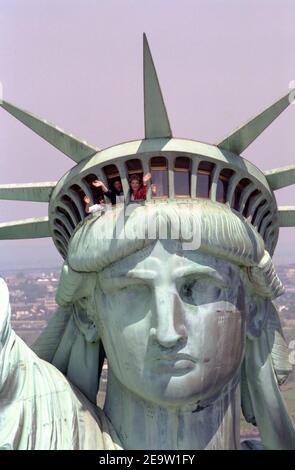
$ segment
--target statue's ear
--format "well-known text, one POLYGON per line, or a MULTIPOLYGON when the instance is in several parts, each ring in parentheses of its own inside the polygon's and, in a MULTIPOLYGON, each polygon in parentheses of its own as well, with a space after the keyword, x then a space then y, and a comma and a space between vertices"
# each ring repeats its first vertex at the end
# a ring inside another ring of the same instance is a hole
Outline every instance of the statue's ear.
POLYGON ((268 311, 267 305, 268 299, 266 299, 253 293, 248 292, 246 295, 247 322, 247 336, 250 340, 256 338, 260 336, 265 324, 267 320, 267 309, 268 311))
POLYGON ((269 351, 271 352, 271 357, 273 366, 277 379, 279 385, 283 384, 287 379, 293 368, 289 360, 289 351, 288 346, 285 339, 276 305, 274 301, 268 300, 268 309, 266 329, 266 333, 269 351))
POLYGON ((66 374, 70 381, 75 385, 86 395, 88 399, 95 403, 99 385, 99 379, 105 355, 103 346, 100 338, 100 334, 97 319, 97 306, 95 302, 95 293, 97 276, 93 273, 83 273, 83 283, 87 284, 87 288, 80 287, 75 295, 79 298, 72 303, 72 319, 76 329, 77 333, 69 354, 67 370, 66 374), (80 296, 77 295, 80 290, 80 296))
POLYGON ((96 318, 96 309, 93 303, 94 293, 93 293, 87 297, 84 297, 76 301, 73 305, 73 317, 75 321, 76 325, 78 329, 84 336, 86 341, 90 343, 94 343, 99 341, 100 337, 99 330, 96 318))
POLYGON ((264 334, 267 352, 271 355, 272 364, 279 384, 283 384, 292 370, 292 366, 289 362, 289 354, 288 347, 285 340, 281 325, 280 320, 275 302, 271 298, 266 298, 256 295, 250 295, 247 300, 248 306, 247 336, 249 340, 258 339, 264 334))
POLYGON ((77 303, 73 305, 73 315, 72 319, 75 333, 69 352, 68 357, 66 375, 68 379, 82 391, 87 398, 95 404, 99 386, 99 380, 102 366, 105 355, 104 350, 99 335, 98 329, 88 316, 86 311, 85 313, 77 303))

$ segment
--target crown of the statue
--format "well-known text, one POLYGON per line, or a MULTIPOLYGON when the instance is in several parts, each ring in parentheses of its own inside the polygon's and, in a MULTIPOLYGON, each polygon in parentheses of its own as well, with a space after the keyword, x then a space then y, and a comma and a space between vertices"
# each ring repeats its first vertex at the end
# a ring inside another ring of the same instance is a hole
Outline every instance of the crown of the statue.
POLYGON ((152 176, 144 204, 151 204, 180 200, 194 201, 198 198, 209 198, 217 204, 226 204, 248 223, 255 227, 264 240, 266 248, 272 255, 278 239, 279 227, 286 226, 295 226, 295 207, 277 207, 276 199, 273 191, 295 183, 295 165, 263 172, 241 156, 242 152, 268 127, 292 101, 294 93, 290 90, 287 94, 236 130, 223 140, 213 145, 192 140, 173 138, 167 113, 159 83, 147 40, 144 34, 144 99, 145 139, 124 143, 102 150, 76 138, 57 127, 5 101, 0 102, 3 108, 77 163, 74 167, 57 182, 0 185, 0 199, 45 202, 49 202, 49 217, 27 219, 0 224, 0 239, 17 239, 47 237, 52 237, 59 252, 65 258, 67 254, 68 244, 75 228, 86 218, 84 196, 88 196, 93 205, 97 196, 92 183, 96 179, 102 180, 110 189, 115 180, 121 180, 125 201, 129 201, 129 177, 134 174, 142 175, 150 172, 152 176))

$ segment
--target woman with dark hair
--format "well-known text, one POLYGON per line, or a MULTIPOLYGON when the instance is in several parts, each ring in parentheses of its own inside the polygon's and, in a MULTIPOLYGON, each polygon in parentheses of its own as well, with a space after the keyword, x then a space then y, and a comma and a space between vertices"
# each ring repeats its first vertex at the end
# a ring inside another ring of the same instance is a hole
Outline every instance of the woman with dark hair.
POLYGON ((148 173, 143 176, 142 181, 138 174, 133 174, 135 175, 130 176, 129 180, 130 192, 130 199, 131 201, 140 200, 144 200, 146 199, 147 187, 147 183, 150 179, 151 177, 151 173, 148 173))
POLYGON ((105 196, 107 196, 111 201, 112 205, 116 205, 115 204, 124 202, 124 194, 123 192, 121 180, 119 178, 112 182, 112 187, 111 189, 107 188, 105 184, 101 181, 99 179, 95 179, 92 183, 92 185, 96 188, 101 188, 101 189, 105 196))

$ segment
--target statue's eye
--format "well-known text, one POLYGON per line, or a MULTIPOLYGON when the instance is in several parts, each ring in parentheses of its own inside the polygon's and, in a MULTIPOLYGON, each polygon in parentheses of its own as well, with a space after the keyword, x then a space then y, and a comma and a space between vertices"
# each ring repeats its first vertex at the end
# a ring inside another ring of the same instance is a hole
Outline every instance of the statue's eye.
POLYGON ((188 297, 192 297, 193 294, 192 283, 186 283, 182 286, 181 291, 181 297, 188 298, 188 297))
POLYGON ((179 294, 183 301, 187 302, 192 303, 194 299, 196 291, 198 288, 198 281, 194 280, 190 280, 192 281, 188 281, 182 284, 179 294))
POLYGON ((184 302, 196 305, 213 302, 219 300, 222 292, 222 290, 215 282, 210 279, 193 279, 195 280, 186 281, 182 284, 179 290, 179 294, 181 298, 184 302))

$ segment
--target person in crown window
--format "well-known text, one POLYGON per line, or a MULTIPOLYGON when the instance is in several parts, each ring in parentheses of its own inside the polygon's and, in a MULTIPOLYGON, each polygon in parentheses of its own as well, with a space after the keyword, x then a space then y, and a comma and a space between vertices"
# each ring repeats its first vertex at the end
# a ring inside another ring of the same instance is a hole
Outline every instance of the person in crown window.
POLYGON ((110 189, 101 181, 99 179, 95 179, 92 183, 92 185, 96 188, 101 188, 101 189, 106 197, 107 196, 110 200, 112 205, 117 205, 115 204, 124 202, 124 195, 121 181, 118 177, 112 184, 112 188, 110 189))

